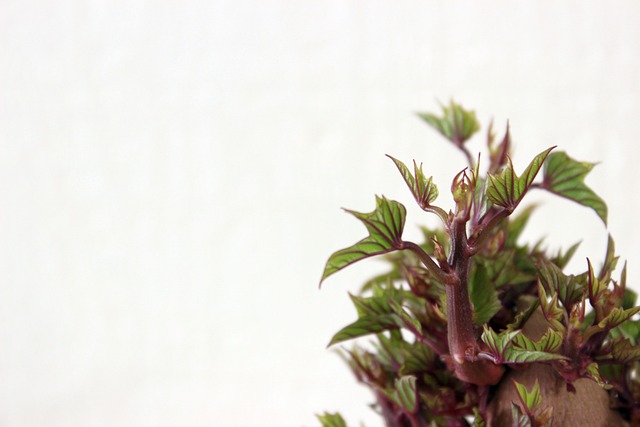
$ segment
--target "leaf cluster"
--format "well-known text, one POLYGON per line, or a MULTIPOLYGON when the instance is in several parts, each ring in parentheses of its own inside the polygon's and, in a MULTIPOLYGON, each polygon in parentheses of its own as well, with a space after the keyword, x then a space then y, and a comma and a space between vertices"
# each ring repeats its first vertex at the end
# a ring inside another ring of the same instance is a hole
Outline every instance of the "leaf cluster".
MULTIPOLYGON (((359 294, 350 296, 358 317, 331 337, 329 347, 368 335, 370 344, 340 350, 357 379, 371 389, 376 399, 375 408, 390 426, 428 426, 467 425, 469 417, 474 417, 476 425, 483 425, 486 407, 492 396, 485 385, 497 383, 503 371, 536 364, 551 365, 570 390, 578 378, 588 378, 609 390, 618 410, 628 419, 640 415, 640 321, 634 319, 640 308, 635 306, 636 294, 626 288, 626 264, 617 280, 612 277, 618 265, 613 238, 609 238, 605 259, 597 272, 589 260, 582 274, 568 274, 563 271, 578 248, 578 243, 557 254, 549 254, 538 241, 532 245, 520 242, 520 236, 536 207, 519 208, 529 190, 541 190, 563 197, 593 210, 606 225, 607 206, 583 181, 594 164, 577 161, 551 147, 541 152, 518 174, 511 158, 511 138, 509 128, 497 146, 490 128, 487 137, 489 164, 484 175, 465 144, 479 128, 475 114, 452 102, 439 115, 424 113, 419 116, 462 151, 470 164, 454 177, 451 187, 453 207, 448 210, 436 204, 440 191, 415 160, 411 171, 402 161, 390 156, 419 207, 441 219, 442 226, 434 229, 422 228, 424 240, 418 243, 403 239, 407 211, 401 203, 376 195, 376 208, 368 213, 346 210, 364 225, 369 235, 356 243, 329 256, 320 283, 349 265, 374 256, 383 256, 391 266, 387 272, 367 281, 359 294), (537 316, 543 323, 547 331, 534 338, 526 332, 528 322, 537 316), (496 378, 483 382, 482 376, 491 374, 496 378), (503 367, 492 371, 487 366, 503 367)), ((538 383, 530 390, 515 382, 520 400, 511 406, 514 425, 547 426, 553 421, 553 407, 541 407, 538 383)), ((323 426, 345 425, 338 413, 318 416, 323 426)))

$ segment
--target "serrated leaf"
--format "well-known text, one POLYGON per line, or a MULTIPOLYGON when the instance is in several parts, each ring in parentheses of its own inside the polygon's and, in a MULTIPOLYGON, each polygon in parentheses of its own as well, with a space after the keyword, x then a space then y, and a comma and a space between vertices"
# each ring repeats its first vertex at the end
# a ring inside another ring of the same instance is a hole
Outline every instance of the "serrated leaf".
POLYGON ((603 265, 598 274, 598 279, 607 283, 611 277, 611 273, 615 270, 619 257, 615 255, 615 243, 611 235, 609 235, 606 253, 605 261, 603 265))
POLYGON ((621 324, 629 319, 634 315, 640 311, 640 306, 624 310, 622 307, 616 307, 612 309, 607 316, 598 323, 598 327, 605 329, 611 329, 621 324))
POLYGON ((349 293, 349 296, 354 304, 356 308, 359 317, 374 316, 380 314, 390 313, 391 311, 386 299, 378 297, 365 297, 355 296, 349 293))
POLYGON ((587 288, 590 302, 593 307, 599 306, 600 295, 607 289, 607 283, 603 280, 598 279, 595 274, 593 270, 592 266, 589 260, 588 261, 587 288))
POLYGON ((365 281, 360 290, 361 294, 370 289, 377 286, 385 286, 390 283, 403 279, 403 277, 398 268, 394 265, 392 269, 384 273, 374 276, 366 281, 365 281))
POLYGON ((369 232, 369 236, 350 247, 338 251, 331 255, 326 264, 320 283, 332 274, 356 262, 369 257, 402 249, 402 234, 405 222, 406 210, 402 204, 382 197, 376 197, 376 209, 370 213, 361 213, 349 210, 347 211, 363 222, 369 232))
POLYGON ((503 362, 517 364, 549 361, 556 360, 568 360, 568 358, 562 355, 543 351, 529 350, 514 346, 510 346, 505 351, 503 359, 503 362))
POLYGON ((475 132, 479 130, 479 124, 476 117, 475 112, 465 110, 459 105, 451 101, 448 107, 442 105, 443 115, 440 117, 430 113, 418 113, 419 117, 429 124, 446 138, 457 145, 461 145, 471 137, 475 132))
POLYGON ((563 253, 560 250, 555 257, 550 261, 557 266, 561 269, 565 268, 579 247, 582 242, 578 242, 573 244, 570 248, 563 253))
POLYGON ((563 333, 549 329, 541 339, 537 341, 533 342, 535 349, 546 352, 550 352, 552 353, 558 351, 562 345, 563 341, 563 333))
POLYGON ((568 313, 573 305, 582 299, 583 289, 575 276, 569 275, 565 275, 557 266, 550 262, 542 259, 537 265, 540 282, 551 295, 557 295, 558 299, 568 313))
POLYGON ((605 224, 607 223, 607 207, 604 201, 598 196, 588 187, 584 183, 584 178, 593 169, 594 163, 581 162, 571 159, 565 152, 557 152, 550 155, 545 162, 544 175, 542 186, 553 193, 574 201, 580 204, 591 208, 595 211, 605 224))
POLYGON ((523 412, 519 406, 512 402, 511 404, 512 414, 512 427, 533 427, 532 421, 528 415, 523 412))
POLYGON ((618 362, 622 364, 628 364, 636 360, 640 360, 640 346, 636 346, 632 345, 628 339, 621 337, 614 341, 612 345, 611 356, 618 362))
POLYGON ((519 334, 514 338, 513 343, 523 349, 531 351, 539 351, 553 353, 557 351, 561 346, 563 342, 563 336, 561 332, 548 329, 546 333, 538 340, 534 341, 530 339, 523 334, 519 334))
POLYGON ((409 414, 416 414, 418 407, 418 401, 416 380, 416 376, 403 376, 395 381, 395 387, 391 392, 387 392, 388 397, 406 413, 409 414))
POLYGON ((400 302, 403 298, 401 290, 397 289, 393 286, 389 286, 384 288, 376 287, 374 290, 374 295, 370 297, 363 297, 350 294, 349 295, 357 311, 359 317, 374 316, 384 314, 390 314, 394 312, 391 306, 391 302, 400 302))
POLYGON ((512 163, 510 159, 507 166, 498 174, 489 174, 489 180, 486 195, 495 205, 512 210, 518 205, 526 193, 553 147, 552 147, 536 155, 519 178, 516 174, 512 163))
POLYGON ((514 331, 507 330, 497 333, 486 325, 484 325, 481 340, 488 346, 492 353, 498 361, 503 360, 507 348, 513 339, 521 332, 520 330, 514 331))
POLYGON ((486 271, 486 279, 491 282, 496 289, 506 285, 511 285, 519 283, 530 282, 535 277, 523 271, 516 261, 516 250, 512 248, 509 249, 505 248, 493 256, 489 257, 478 255, 474 256, 474 267, 478 269, 482 269, 486 271))
POLYGON ((347 424, 339 413, 330 413, 326 412, 322 415, 316 415, 322 426, 323 427, 347 427, 347 424))
POLYGON ((541 407, 542 401, 538 380, 536 380, 530 392, 524 385, 512 380, 516 387, 519 399, 519 406, 512 401, 512 415, 514 418, 514 425, 521 425, 516 422, 538 427, 547 427, 552 425, 553 415, 553 406, 541 407), (513 406, 517 406, 519 410, 514 410, 513 406))
POLYGON ((376 356, 379 362, 388 370, 394 372, 398 366, 404 363, 406 356, 406 348, 408 344, 403 338, 399 330, 391 330, 388 337, 383 333, 379 333, 376 335, 378 342, 372 342, 372 344, 376 350, 376 356))
POLYGON ((433 365, 436 360, 436 355, 430 347, 418 341, 415 341, 410 348, 407 349, 406 356, 404 363, 400 370, 400 375, 405 375, 415 373, 420 373, 429 371, 433 369, 433 365))
POLYGON ((343 328, 335 334, 328 345, 331 346, 340 342, 367 335, 400 328, 402 321, 394 314, 381 314, 383 315, 371 316, 365 316, 360 318, 354 322, 343 328))
POLYGON ((406 165, 399 160, 391 156, 386 155, 395 163, 419 206, 423 209, 428 209, 439 194, 437 187, 433 182, 431 177, 427 178, 422 171, 422 164, 418 167, 414 159, 414 173, 413 175, 406 165))
POLYGON ((418 334, 422 334, 422 326, 418 320, 413 316, 406 311, 399 303, 394 301, 390 304, 393 311, 398 317, 402 325, 409 330, 418 334))
POLYGON ((556 330, 562 331, 566 330, 561 321, 563 317, 563 310, 558 303, 558 293, 554 291, 553 296, 549 301, 545 289, 540 280, 538 282, 538 291, 540 306, 542 312, 545 318, 556 330))

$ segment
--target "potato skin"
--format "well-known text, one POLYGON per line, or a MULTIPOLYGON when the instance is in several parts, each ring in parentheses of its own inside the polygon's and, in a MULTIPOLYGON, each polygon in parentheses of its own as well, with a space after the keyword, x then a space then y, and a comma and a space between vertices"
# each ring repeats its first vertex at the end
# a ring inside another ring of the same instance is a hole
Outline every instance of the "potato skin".
MULTIPOLYGON (((541 363, 536 363, 519 370, 511 370, 506 374, 498 385, 494 397, 487 407, 486 420, 488 427, 508 427, 512 426, 511 403, 519 401, 516 388, 512 381, 517 381, 530 390, 537 379, 540 386, 542 401, 542 406, 552 406, 554 409, 553 426, 580 426, 607 427, 630 426, 618 412, 610 408, 609 394, 592 380, 585 378, 574 381, 575 393, 567 391, 565 382, 552 367, 541 363)), ((538 340, 547 330, 549 325, 539 309, 532 316, 523 329, 523 333, 531 339, 538 340)))

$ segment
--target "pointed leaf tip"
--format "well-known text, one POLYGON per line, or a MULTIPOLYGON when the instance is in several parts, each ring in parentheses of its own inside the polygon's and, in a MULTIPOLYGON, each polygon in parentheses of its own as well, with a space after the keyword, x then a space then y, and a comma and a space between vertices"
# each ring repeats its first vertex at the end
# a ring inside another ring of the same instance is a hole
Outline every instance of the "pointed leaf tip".
POLYGON ((423 209, 428 209, 439 194, 437 187, 433 182, 432 177, 426 178, 422 169, 422 163, 419 167, 414 159, 414 173, 412 174, 408 167, 401 161, 389 155, 387 155, 395 164, 402 176, 419 206, 423 209))
POLYGON ((339 413, 330 413, 326 412, 322 415, 316 415, 316 417, 320 422, 323 427, 348 427, 345 421, 339 413))
POLYGON ((411 375, 407 376, 403 376, 395 381, 395 388, 391 391, 387 392, 387 394, 391 400, 403 410, 406 414, 415 414, 418 409, 418 399, 416 377, 411 375))
POLYGON ((496 205, 513 210, 520 202, 533 182, 537 174, 542 167, 549 153, 556 147, 554 146, 538 154, 527 167, 521 176, 517 176, 510 157, 506 166, 498 174, 489 174, 489 181, 486 193, 488 198, 496 205))
POLYGON ((550 155, 545 162, 544 171, 544 178, 542 187, 560 196, 574 201, 582 205, 593 209, 605 224, 607 224, 607 208, 606 203, 589 188, 584 183, 584 179, 596 164, 585 162, 580 162, 571 158, 564 152, 557 152, 550 155))
POLYGON ((406 208, 398 202, 381 197, 376 196, 376 209, 369 213, 362 213, 350 210, 345 210, 364 223, 370 235, 349 247, 333 253, 327 262, 320 282, 320 286, 326 278, 336 272, 356 262, 369 257, 402 249, 403 242, 401 238, 406 218, 406 208))
POLYGON ((418 113, 418 116, 441 134, 447 139, 457 145, 461 145, 467 141, 474 133, 478 131, 480 127, 474 111, 466 110, 462 107, 451 100, 448 106, 442 106, 442 117, 431 113, 418 113))

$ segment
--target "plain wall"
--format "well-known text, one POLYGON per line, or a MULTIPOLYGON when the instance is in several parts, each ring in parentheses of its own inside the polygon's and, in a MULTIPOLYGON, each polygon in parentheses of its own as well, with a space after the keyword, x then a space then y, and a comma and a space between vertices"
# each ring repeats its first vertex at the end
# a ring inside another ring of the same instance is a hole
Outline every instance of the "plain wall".
MULTIPOLYGON (((318 426, 313 413, 339 410, 351 424, 382 425, 366 404, 372 400, 368 391, 356 384, 342 361, 325 347, 333 333, 356 317, 346 294, 384 265, 369 260, 329 279, 320 292, 317 285, 327 256, 365 236, 365 228, 338 208, 372 211, 376 193, 401 201, 408 206, 407 235, 418 235, 417 224, 434 222, 418 211, 386 152, 407 162, 418 159, 441 188, 440 204, 451 209, 450 180, 464 165, 464 158, 415 116, 415 111, 434 110, 451 98, 476 111, 485 131, 491 117, 500 135, 509 120, 515 145, 515 168, 521 171, 535 154, 555 144, 579 160, 599 162, 587 183, 609 202, 609 227, 622 259, 629 259, 629 284, 637 290, 640 277, 637 181, 640 125, 640 3, 633 1, 587 2, 334 1, 1 1, 0 8, 0 426, 318 426)), ((607 231, 594 213, 563 200, 532 193, 532 200, 544 200, 525 235, 532 241, 544 236, 551 251, 584 241, 570 269, 585 269, 587 256, 598 266, 604 255, 607 231)), ((474 153, 484 149, 482 134, 470 143, 474 153)))

